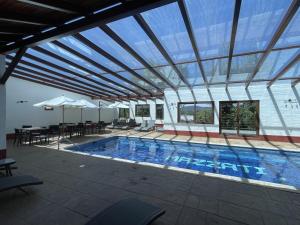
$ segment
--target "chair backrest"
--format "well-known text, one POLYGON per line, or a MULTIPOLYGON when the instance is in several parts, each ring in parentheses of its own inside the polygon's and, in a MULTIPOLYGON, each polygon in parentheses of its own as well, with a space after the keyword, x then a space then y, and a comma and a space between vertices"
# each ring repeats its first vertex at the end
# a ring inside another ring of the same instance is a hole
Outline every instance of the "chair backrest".
POLYGON ((32 125, 23 125, 22 128, 32 128, 32 125))
POLYGON ((155 120, 149 120, 147 126, 147 127, 151 128, 155 126, 155 120))
POLYGON ((136 124, 136 123, 135 119, 130 119, 129 122, 129 126, 135 126, 136 124))
POLYGON ((148 121, 147 120, 143 120, 141 124, 141 127, 147 127, 148 123, 148 121))
POLYGON ((92 123, 92 121, 86 121, 86 123, 92 123))
POLYGON ((15 135, 21 134, 22 133, 22 129, 15 129, 15 135))

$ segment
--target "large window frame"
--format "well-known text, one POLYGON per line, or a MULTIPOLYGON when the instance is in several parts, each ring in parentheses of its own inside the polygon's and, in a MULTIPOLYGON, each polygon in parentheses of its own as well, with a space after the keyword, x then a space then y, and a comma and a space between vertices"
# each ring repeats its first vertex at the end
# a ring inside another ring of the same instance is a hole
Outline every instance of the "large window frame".
POLYGON ((130 117, 129 112, 129 108, 119 108, 119 118, 124 118, 128 119, 130 117))
POLYGON ((156 104, 156 120, 163 120, 164 118, 164 104, 156 104), (158 110, 162 111, 158 113, 158 110))
POLYGON ((150 117, 150 105, 148 104, 139 104, 135 105, 135 117, 150 117))
POLYGON ((184 123, 201 124, 214 124, 214 113, 215 109, 214 102, 212 101, 197 101, 193 102, 178 102, 177 109, 177 122, 180 123, 184 123), (210 121, 196 121, 196 114, 197 110, 196 105, 198 104, 211 104, 211 110, 210 121), (181 110, 181 105, 185 105, 189 104, 192 105, 193 103, 194 107, 193 120, 191 121, 182 121, 181 119, 180 108, 181 110))
MULTIPOLYGON (((260 105, 260 101, 258 100, 238 100, 234 101, 220 101, 219 104, 219 134, 227 135, 231 135, 222 131, 222 104, 232 104, 236 103, 237 105, 237 118, 236 120, 238 121, 237 126, 237 136, 254 136, 250 134, 240 134, 241 129, 240 126, 240 103, 255 103, 256 112, 255 123, 255 136, 259 136, 260 124, 259 125, 260 117, 259 118, 260 111, 259 113, 260 105)), ((234 135, 233 133, 232 135, 234 135)))

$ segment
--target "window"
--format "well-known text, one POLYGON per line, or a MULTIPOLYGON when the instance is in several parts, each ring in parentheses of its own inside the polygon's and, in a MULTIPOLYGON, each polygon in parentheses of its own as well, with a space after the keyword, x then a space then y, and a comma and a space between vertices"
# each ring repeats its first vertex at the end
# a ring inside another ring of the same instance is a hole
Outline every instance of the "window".
POLYGON ((119 118, 129 118, 129 108, 120 108, 119 111, 119 118))
POLYGON ((150 117, 150 108, 149 104, 145 104, 141 105, 136 105, 135 110, 135 116, 138 117, 150 117))
POLYGON ((156 104, 156 119, 160 119, 163 120, 164 116, 164 105, 162 104, 156 104))
POLYGON ((226 134, 243 135, 259 135, 259 101, 224 101, 220 103, 220 133, 226 134))
POLYGON ((185 103, 178 103, 178 122, 194 123, 209 124, 213 124, 214 122, 214 109, 213 102, 187 102, 185 103))

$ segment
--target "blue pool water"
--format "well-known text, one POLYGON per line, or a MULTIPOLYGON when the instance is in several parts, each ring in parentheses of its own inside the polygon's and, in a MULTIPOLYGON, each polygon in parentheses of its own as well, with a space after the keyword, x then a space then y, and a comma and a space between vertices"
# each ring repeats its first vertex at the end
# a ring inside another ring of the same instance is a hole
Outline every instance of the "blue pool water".
POLYGON ((118 137, 112 137, 97 141, 75 146, 69 148, 69 150, 77 151, 94 155, 125 159, 141 162, 146 162, 200 171, 227 175, 276 183, 291 185, 300 188, 300 153, 284 151, 238 147, 232 147, 217 145, 200 144, 172 141, 168 141, 138 138, 118 137))

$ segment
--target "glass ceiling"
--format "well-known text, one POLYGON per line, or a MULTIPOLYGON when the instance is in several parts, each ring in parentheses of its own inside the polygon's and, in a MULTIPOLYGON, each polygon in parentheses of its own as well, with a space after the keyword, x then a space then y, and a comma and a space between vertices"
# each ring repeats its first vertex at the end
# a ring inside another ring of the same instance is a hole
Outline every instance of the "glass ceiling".
MULTIPOLYGON (((291 5, 292 0, 243 0, 240 9, 235 38, 231 37, 236 1, 232 0, 183 0, 183 8, 176 1, 141 13, 141 17, 159 42, 159 46, 145 31, 133 15, 107 24, 108 31, 99 27, 92 28, 79 33, 86 39, 93 43, 97 48, 87 43, 82 43, 77 37, 67 36, 51 43, 44 43, 27 51, 15 72, 16 76, 24 77, 24 74, 35 75, 30 79, 34 80, 46 78, 59 83, 68 85, 86 92, 95 92, 95 95, 103 93, 108 96, 148 96, 160 94, 167 88, 176 89, 187 85, 194 86, 204 85, 203 75, 210 85, 224 83, 240 83, 244 85, 257 69, 258 71, 254 77, 253 81, 267 81, 273 79, 279 71, 300 53, 300 9, 297 10, 273 48, 260 67, 256 68, 259 61, 266 51, 267 47, 291 5), (189 21, 184 21, 182 14, 185 9, 189 21), (195 45, 193 47, 188 31, 192 33, 195 45), (233 57, 229 57, 229 48, 233 48, 233 57), (197 61, 196 50, 201 60, 197 61), (100 52, 96 49, 102 49, 106 54, 100 52), (231 47, 231 38, 234 42, 231 47), (230 61, 232 67, 228 67, 230 61), (181 79, 182 75, 186 82, 181 79), (167 52, 167 57, 163 52, 167 52)), ((289 68, 279 79, 300 79, 300 66, 298 61, 289 68)), ((7 62, 11 62, 11 58, 7 62)))

